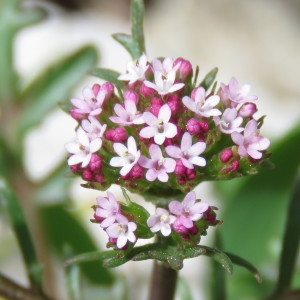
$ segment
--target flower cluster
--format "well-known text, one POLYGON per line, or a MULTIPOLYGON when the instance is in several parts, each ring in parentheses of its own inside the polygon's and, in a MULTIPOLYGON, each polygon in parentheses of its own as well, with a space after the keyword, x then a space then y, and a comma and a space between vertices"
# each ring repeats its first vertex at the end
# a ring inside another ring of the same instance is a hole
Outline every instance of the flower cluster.
POLYGON ((258 97, 249 95, 250 85, 240 85, 234 77, 226 84, 221 83, 219 89, 214 81, 216 73, 215 69, 204 78, 202 82, 197 83, 197 74, 189 61, 182 58, 173 59, 169 57, 162 59, 155 58, 150 63, 144 53, 136 62, 130 62, 125 73, 120 75, 111 82, 96 84, 83 90, 83 99, 71 99, 72 107, 70 111, 72 117, 79 122, 75 141, 66 144, 66 148, 69 153, 68 164, 73 172, 82 176, 88 187, 105 190, 112 184, 117 184, 135 192, 145 192, 152 193, 155 189, 176 191, 181 194, 190 191, 203 180, 214 180, 231 178, 254 172, 261 162, 268 157, 266 151, 270 144, 269 140, 258 133, 264 118, 256 119, 257 107, 255 103, 258 97))
POLYGON ((175 200, 170 201, 168 206, 169 210, 157 206, 155 213, 150 216, 143 208, 136 204, 125 204, 117 201, 113 193, 107 192, 107 197, 97 197, 97 205, 94 206, 94 217, 93 222, 98 223, 106 232, 109 238, 108 247, 115 247, 119 249, 124 249, 128 248, 129 244, 135 244, 138 238, 148 238, 152 237, 154 233, 159 233, 165 237, 172 235, 173 237, 180 236, 182 240, 194 245, 199 243, 201 236, 206 235, 206 231, 209 226, 213 226, 219 223, 216 219, 215 208, 204 202, 196 200, 196 194, 194 191, 187 193, 182 202, 175 200))

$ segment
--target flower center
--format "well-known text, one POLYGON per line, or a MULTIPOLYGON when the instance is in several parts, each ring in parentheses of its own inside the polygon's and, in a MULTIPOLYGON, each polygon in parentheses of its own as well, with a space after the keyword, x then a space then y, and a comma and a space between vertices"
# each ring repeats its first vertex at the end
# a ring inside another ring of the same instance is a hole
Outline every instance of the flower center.
POLYGON ((168 218, 169 217, 165 214, 163 214, 162 216, 161 214, 160 221, 162 222, 166 222, 168 218))
POLYGON ((158 119, 157 122, 157 126, 159 134, 160 133, 164 132, 164 124, 162 119, 158 119))

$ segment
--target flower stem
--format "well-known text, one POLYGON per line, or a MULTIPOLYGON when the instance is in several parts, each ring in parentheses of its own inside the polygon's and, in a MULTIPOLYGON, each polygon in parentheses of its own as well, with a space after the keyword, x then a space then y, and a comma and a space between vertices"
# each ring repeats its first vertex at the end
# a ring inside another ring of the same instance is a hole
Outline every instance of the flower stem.
POLYGON ((153 266, 151 284, 150 288, 150 292, 148 300, 173 300, 175 295, 176 284, 178 275, 178 271, 171 268, 166 264, 155 260, 153 266))

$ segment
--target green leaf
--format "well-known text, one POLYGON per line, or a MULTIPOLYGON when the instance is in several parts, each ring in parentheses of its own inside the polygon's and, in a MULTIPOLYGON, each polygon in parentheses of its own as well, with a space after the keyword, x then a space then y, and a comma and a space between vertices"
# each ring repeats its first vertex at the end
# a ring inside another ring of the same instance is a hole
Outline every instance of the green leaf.
POLYGON ((205 246, 197 246, 205 250, 205 253, 203 255, 210 257, 211 257, 217 262, 226 270, 228 274, 232 275, 233 269, 232 261, 231 260, 226 253, 219 250, 218 249, 205 246))
MULTIPOLYGON (((53 246, 63 259, 65 259, 64 254, 64 250, 67 245, 75 255, 87 252, 95 251, 96 247, 92 239, 74 215, 61 204, 47 206, 49 207, 44 206, 40 208, 41 219, 43 223, 44 229, 48 238, 49 246, 53 246)), ((92 281, 99 284, 106 285, 112 284, 114 279, 111 273, 107 269, 103 268, 100 262, 86 262, 81 264, 81 270, 83 274, 92 281)))
POLYGON ((5 205, 8 214, 22 254, 24 261, 27 273, 32 289, 38 293, 43 294, 42 289, 42 270, 41 266, 38 261, 33 243, 22 208, 17 197, 11 189, 7 184, 4 179, 0 177, 0 199, 5 205))
POLYGON ((134 60, 138 59, 145 51, 145 45, 143 28, 144 6, 144 0, 131 0, 131 21, 132 25, 131 36, 126 34, 121 33, 113 35, 113 38, 121 44, 130 54, 134 60))
POLYGON ((45 15, 45 11, 39 8, 21 9, 22 0, 1 0, 0 5, 0 78, 1 76, 0 85, 0 102, 6 103, 17 100, 18 88, 18 83, 19 79, 14 64, 14 53, 13 49, 14 45, 14 41, 16 34, 21 28, 42 20, 45 15))
POLYGON ((211 70, 205 77, 199 85, 200 86, 201 86, 206 90, 208 90, 211 85, 212 85, 215 80, 218 70, 218 68, 215 68, 211 70))
POLYGON ((244 259, 236 255, 231 253, 225 252, 228 257, 229 257, 233 264, 235 264, 245 268, 251 272, 254 276, 258 283, 262 283, 262 278, 260 273, 259 272, 251 263, 244 259))
POLYGON ((123 88, 125 84, 122 81, 118 80, 118 76, 121 74, 113 70, 102 68, 98 68, 93 70, 89 73, 92 75, 100 78, 104 80, 115 84, 118 88, 122 89, 123 88))
MULTIPOLYGON (((278 255, 274 254, 273 247, 270 246, 275 243, 279 243, 283 232, 285 217, 293 183, 300 163, 300 127, 297 123, 293 130, 278 141, 274 142, 270 150, 273 153, 270 159, 275 167, 272 169, 262 169, 257 175, 236 179, 232 181, 220 182, 216 185, 219 190, 219 196, 224 208, 221 218, 225 221, 220 229, 224 242, 224 247, 226 251, 247 257, 258 269, 262 270, 262 275, 268 278, 268 273, 263 273, 266 266, 273 266, 278 259, 278 255)), ((246 287, 245 280, 243 284, 241 279, 243 275, 239 272, 240 276, 235 275, 233 279, 229 281, 230 298, 236 299, 240 296, 238 293, 243 292, 245 296, 253 296, 254 292, 256 298, 261 298, 270 293, 271 285, 270 281, 266 280, 260 285, 259 289, 254 285, 247 283, 250 287, 245 292, 246 287)))
POLYGON ((275 294, 277 296, 281 296, 287 291, 291 288, 292 277, 293 275, 299 253, 300 229, 300 176, 300 168, 299 168, 296 179, 294 185, 292 196, 291 196, 287 214, 285 230, 283 239, 282 244, 282 249, 280 261, 279 271, 279 275, 276 287, 275 294))
POLYGON ((57 62, 42 73, 37 78, 25 91, 22 96, 23 113, 20 118, 18 125, 18 132, 20 137, 23 137, 29 129, 39 124, 48 113, 55 108, 58 108, 58 103, 67 101, 73 88, 95 64, 97 60, 97 54, 96 49, 90 46, 88 46, 79 50, 60 61, 57 62))

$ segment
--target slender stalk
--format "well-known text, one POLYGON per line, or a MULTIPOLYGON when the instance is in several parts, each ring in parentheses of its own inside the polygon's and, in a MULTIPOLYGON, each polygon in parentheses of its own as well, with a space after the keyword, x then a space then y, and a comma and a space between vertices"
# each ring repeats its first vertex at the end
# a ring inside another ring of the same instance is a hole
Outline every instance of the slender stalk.
POLYGON ((50 299, 45 296, 37 295, 33 290, 25 288, 0 273, 0 294, 8 299, 13 300, 41 300, 50 299))
POLYGON ((154 263, 152 273, 151 284, 150 289, 149 300, 173 300, 175 295, 176 286, 178 274, 178 271, 172 269, 166 264, 155 260, 154 263))

